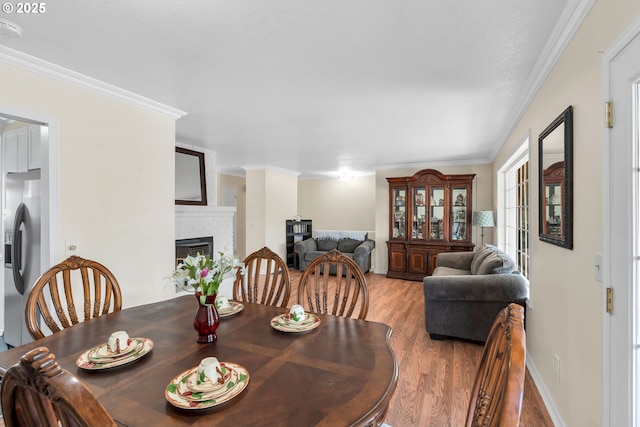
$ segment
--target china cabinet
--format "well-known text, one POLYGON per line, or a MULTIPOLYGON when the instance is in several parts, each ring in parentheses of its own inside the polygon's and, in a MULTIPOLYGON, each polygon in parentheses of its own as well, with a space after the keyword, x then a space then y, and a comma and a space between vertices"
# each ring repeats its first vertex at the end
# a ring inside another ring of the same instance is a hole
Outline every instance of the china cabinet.
POLYGON ((475 174, 453 175, 446 175, 432 169, 424 169, 412 176, 388 178, 390 199, 390 222, 389 239, 386 243, 388 251, 388 266, 387 277, 421 281, 424 276, 431 275, 435 266, 435 259, 438 253, 456 251, 472 251, 475 244, 471 243, 472 193, 472 184, 475 174))
POLYGON ((556 162, 543 171, 545 195, 543 202, 544 205, 545 219, 542 232, 550 236, 558 238, 562 238, 562 222, 563 216, 562 214, 564 173, 564 162, 556 162))

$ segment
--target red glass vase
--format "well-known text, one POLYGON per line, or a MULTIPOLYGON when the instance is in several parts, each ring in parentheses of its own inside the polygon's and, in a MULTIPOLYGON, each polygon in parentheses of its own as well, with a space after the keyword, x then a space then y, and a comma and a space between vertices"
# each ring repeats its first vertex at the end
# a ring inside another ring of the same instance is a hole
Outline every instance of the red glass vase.
POLYGON ((220 318, 215 305, 216 294, 205 296, 202 295, 200 291, 195 294, 198 301, 198 308, 193 323, 195 329, 198 333, 197 343, 208 343, 215 342, 217 339, 216 331, 220 322, 220 318))

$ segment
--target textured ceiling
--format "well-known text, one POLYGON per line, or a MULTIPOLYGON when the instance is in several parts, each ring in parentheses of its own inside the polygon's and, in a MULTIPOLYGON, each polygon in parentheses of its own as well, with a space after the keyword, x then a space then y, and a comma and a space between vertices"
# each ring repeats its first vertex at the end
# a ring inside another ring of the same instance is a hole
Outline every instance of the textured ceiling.
POLYGON ((426 163, 487 161, 503 141, 532 71, 568 0, 268 0, 206 0, 172 1, 59 0, 48 2, 45 14, 2 14, 23 28, 22 38, 0 38, 0 44, 188 112, 177 123, 176 140, 215 150, 222 171, 241 172, 243 166, 273 166, 302 173, 302 177, 337 175, 342 169, 364 174, 380 167, 426 163))

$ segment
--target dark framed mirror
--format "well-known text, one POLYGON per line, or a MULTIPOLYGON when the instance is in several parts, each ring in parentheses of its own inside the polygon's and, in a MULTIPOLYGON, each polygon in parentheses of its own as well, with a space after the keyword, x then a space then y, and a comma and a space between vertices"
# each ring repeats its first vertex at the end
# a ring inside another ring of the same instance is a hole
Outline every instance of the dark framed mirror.
POLYGON ((204 153, 191 150, 179 147, 176 147, 175 152, 175 205, 207 205, 205 163, 204 153))
POLYGON ((539 236, 540 240, 569 249, 573 249, 573 193, 572 188, 573 178, 573 140, 572 105, 565 110, 539 135, 539 236))

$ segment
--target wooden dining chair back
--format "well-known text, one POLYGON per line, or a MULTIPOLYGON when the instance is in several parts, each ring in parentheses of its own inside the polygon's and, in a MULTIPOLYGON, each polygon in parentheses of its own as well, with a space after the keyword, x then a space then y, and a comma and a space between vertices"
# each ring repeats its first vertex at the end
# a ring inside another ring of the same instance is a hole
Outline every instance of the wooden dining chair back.
POLYGON ((297 300, 305 309, 315 313, 327 314, 365 319, 368 311, 369 302, 367 282, 361 269, 354 261, 337 250, 333 249, 311 261, 305 269, 299 283, 297 300))
POLYGON ((282 258, 267 247, 263 248, 247 256, 244 261, 244 270, 238 269, 233 289, 233 300, 280 307, 287 307, 290 296, 290 279, 288 267, 282 258))
POLYGON ((106 267, 99 263, 76 256, 72 256, 64 261, 52 267, 39 278, 30 293, 25 308, 25 313, 27 329, 35 341, 45 336, 38 319, 42 319, 51 332, 55 333, 80 322, 76 306, 82 304, 83 321, 109 313, 121 310, 122 304, 121 290, 115 277, 106 267))
POLYGON ((0 390, 0 399, 5 427, 38 426, 48 427, 69 426, 78 427, 101 426, 116 426, 114 420, 86 386, 70 373, 59 366, 53 354, 45 347, 38 347, 25 354, 18 363, 7 370, 2 379, 0 390))
POLYGON ((515 427, 519 426, 525 376, 525 365, 526 349, 524 325, 524 308, 518 304, 512 303, 501 311, 496 318, 488 336, 472 390, 468 410, 466 427, 493 427, 506 426, 515 427))

